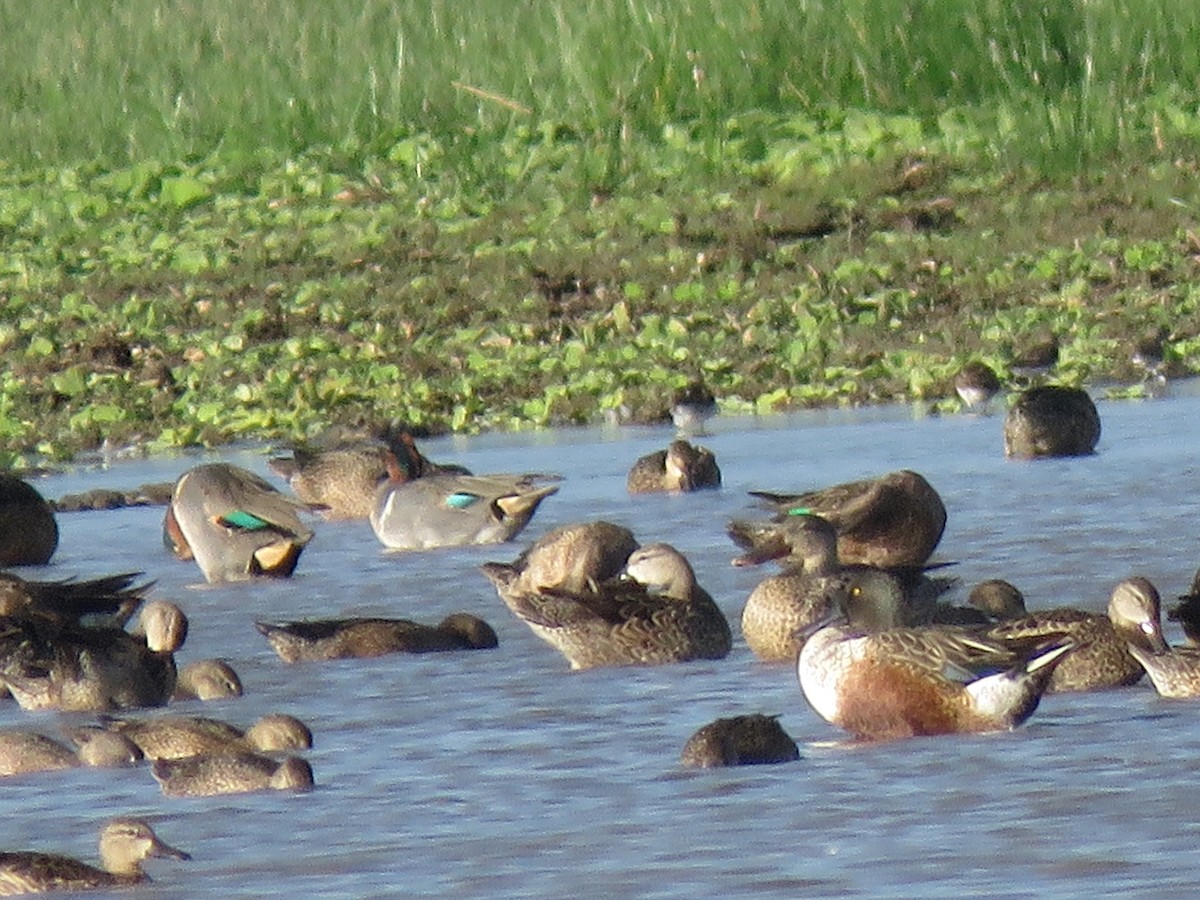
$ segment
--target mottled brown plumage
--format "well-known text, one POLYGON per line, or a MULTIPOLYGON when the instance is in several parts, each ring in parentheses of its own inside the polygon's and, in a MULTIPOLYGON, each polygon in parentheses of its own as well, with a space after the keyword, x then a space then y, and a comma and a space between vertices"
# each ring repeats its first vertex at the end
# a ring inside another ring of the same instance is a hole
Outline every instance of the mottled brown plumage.
POLYGON ((797 760, 801 757, 796 743, 779 724, 777 716, 752 714, 718 719, 702 727, 688 739, 681 753, 681 764, 690 767, 717 767, 741 765, 770 764, 797 760))
POLYGON ((655 452, 639 458, 632 466, 627 478, 627 491, 632 494, 672 492, 688 492, 708 488, 718 488, 721 484, 721 474, 713 453, 706 448, 694 445, 684 440, 675 440, 664 450, 655 452))
POLYGON ((194 797, 276 790, 308 791, 314 787, 313 771, 309 763, 300 757, 292 756, 280 761, 259 754, 243 752, 233 753, 224 752, 219 754, 195 756, 176 760, 160 759, 153 762, 151 767, 152 775, 159 782, 163 795, 194 797))
POLYGON ((455 613, 445 618, 436 626, 425 625, 406 619, 362 618, 335 619, 282 623, 256 623, 256 627, 285 662, 375 657, 393 653, 420 653, 494 648, 499 644, 494 630, 482 619, 466 613, 455 613))

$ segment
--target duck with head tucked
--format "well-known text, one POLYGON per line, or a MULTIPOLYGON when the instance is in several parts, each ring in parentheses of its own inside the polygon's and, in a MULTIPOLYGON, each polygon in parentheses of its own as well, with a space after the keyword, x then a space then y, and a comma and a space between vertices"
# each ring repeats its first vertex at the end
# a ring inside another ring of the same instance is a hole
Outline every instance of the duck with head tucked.
POLYGON ((991 642, 949 629, 889 628, 895 611, 879 606, 876 596, 861 590, 851 577, 837 599, 837 609, 812 627, 797 660, 798 681, 807 700, 820 717, 865 741, 954 733, 974 733, 1013 729, 1024 722, 1035 710, 1054 669, 1076 646, 1072 639, 991 642))
POLYGON ((448 615, 437 626, 424 625, 407 619, 355 618, 273 623, 256 622, 255 626, 285 663, 373 657, 395 653, 422 653, 461 650, 490 649, 498 647, 498 639, 492 627, 476 616, 461 612, 448 615))
POLYGON ((194 559, 208 583, 245 580, 258 576, 287 577, 294 572, 301 553, 314 534, 301 520, 298 513, 311 509, 310 505, 282 493, 254 473, 227 463, 210 463, 188 469, 176 482, 164 523, 164 541, 180 559, 194 559))
POLYGON ((511 540, 525 528, 543 500, 558 491, 559 476, 528 474, 466 475, 445 474, 404 481, 390 480, 379 487, 370 516, 371 525, 380 542, 390 550, 422 550, 440 547, 498 543, 511 540))
POLYGON ((627 491, 632 494, 655 493, 680 493, 721 486, 721 474, 713 454, 706 448, 694 445, 684 440, 674 440, 665 450, 652 453, 637 459, 627 476, 627 491))
POLYGON ((702 727, 688 739, 681 753, 681 764, 688 767, 718 767, 744 765, 771 764, 798 760, 800 756, 797 745, 778 722, 778 717, 758 713, 718 719, 702 727))
MULTIPOLYGON (((946 510, 940 495, 924 477, 914 471, 902 470, 874 478, 840 484, 800 494, 782 494, 757 491, 751 492, 776 512, 774 523, 782 523, 797 515, 817 515, 829 522, 836 530, 838 559, 844 564, 864 564, 886 569, 923 566, 940 541, 946 525, 946 510)), ((754 533, 755 542, 771 546, 771 523, 760 523, 754 533)))
POLYGON ((0 852, 0 895, 93 890, 111 890, 150 881, 142 867, 142 862, 150 857, 186 860, 191 858, 188 854, 164 843, 146 822, 131 817, 110 820, 101 830, 99 844, 101 867, 97 868, 68 856, 35 851, 0 852))
POLYGON ((59 537, 58 527, 52 507, 33 486, 12 474, 0 473, 0 566, 47 565, 57 548, 59 537))
POLYGON ((103 710, 166 705, 174 691, 177 675, 173 654, 181 646, 187 635, 187 618, 176 604, 158 600, 145 603, 134 634, 111 628, 65 628, 54 625, 48 627, 33 619, 0 618, 0 680, 24 709, 103 710))
POLYGON ((545 533, 511 563, 488 563, 489 576, 498 589, 520 592, 551 588, 577 592, 595 590, 597 585, 615 578, 621 574, 630 555, 640 547, 631 530, 626 527, 603 521, 567 524, 545 533))
POLYGON ((651 665, 702 659, 721 659, 729 653, 732 641, 728 622, 710 595, 697 584, 693 569, 684 556, 668 544, 654 543, 641 547, 628 558, 622 579, 598 584, 594 590, 572 591, 556 588, 513 590, 511 568, 487 563, 482 567, 507 606, 541 638, 559 650, 575 669, 615 665, 651 665))
POLYGON ((1032 388, 1020 394, 1007 413, 1003 428, 1005 456, 1026 459, 1090 455, 1094 452, 1101 434, 1101 421, 1095 404, 1084 389, 1052 385, 1032 388))

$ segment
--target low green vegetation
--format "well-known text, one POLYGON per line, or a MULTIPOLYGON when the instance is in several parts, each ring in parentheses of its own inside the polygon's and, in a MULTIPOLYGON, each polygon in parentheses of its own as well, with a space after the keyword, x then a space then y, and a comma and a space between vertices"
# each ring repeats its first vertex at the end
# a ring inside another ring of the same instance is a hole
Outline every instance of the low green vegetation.
POLYGON ((349 11, 303 0, 256 6, 230 0, 191 4, 129 0, 114 7, 0 2, 0 23, 13 47, 0 64, 0 117, 7 139, 0 176, 0 451, 11 464, 66 457, 106 440, 162 448, 246 438, 307 439, 327 428, 401 420, 428 430, 506 428, 658 417, 672 389, 703 376, 730 413, 921 398, 950 405, 952 375, 966 358, 982 358, 1003 373, 1022 347, 1051 333, 1062 339, 1061 380, 1137 382, 1129 352, 1140 337, 1164 332, 1173 375, 1200 370, 1200 293, 1192 287, 1200 246, 1196 102, 1200 99, 1200 8, 1105 2, 1027 9, 997 0, 904 2, 662 2, 530 3, 361 3, 349 11))

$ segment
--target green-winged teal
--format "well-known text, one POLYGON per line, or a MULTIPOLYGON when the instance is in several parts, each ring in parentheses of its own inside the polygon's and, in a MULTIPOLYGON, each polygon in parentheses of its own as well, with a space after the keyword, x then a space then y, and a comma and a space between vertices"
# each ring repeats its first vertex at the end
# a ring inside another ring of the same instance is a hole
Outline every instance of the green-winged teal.
POLYGON ((1001 383, 994 370, 985 363, 977 360, 972 360, 963 365, 956 374, 954 380, 954 389, 968 412, 986 412, 992 399, 1001 391, 1001 383))
POLYGON ((711 390, 701 379, 694 379, 673 393, 670 410, 672 422, 681 433, 690 434, 702 434, 708 420, 717 414, 716 398, 711 390))
POLYGON ((507 585, 510 590, 538 590, 544 588, 555 588, 576 592, 595 589, 596 585, 615 578, 622 572, 629 556, 640 547, 631 530, 626 527, 603 521, 593 521, 560 526, 546 533, 519 555, 512 564, 489 563, 494 583, 507 585))
POLYGON ((465 613, 455 613, 446 617, 436 626, 424 625, 407 619, 355 618, 272 623, 256 622, 256 627, 284 662, 294 662, 374 657, 395 653, 420 653, 461 650, 490 649, 498 647, 498 639, 490 625, 478 617, 465 613))
POLYGON ((542 501, 558 491, 558 484, 541 482, 561 480, 556 476, 499 474, 495 475, 435 475, 404 482, 389 481, 378 490, 370 517, 373 530, 385 548, 401 550, 418 550, 449 546, 496 543, 511 540, 526 526, 542 501))
POLYGON ((225 753, 272 753, 308 749, 312 747, 312 732, 304 723, 292 716, 284 714, 265 715, 244 731, 224 721, 207 717, 169 715, 140 718, 105 718, 102 726, 108 731, 121 736, 135 744, 148 759, 177 759, 225 753))
POLYGON ((101 867, 97 868, 67 856, 33 851, 0 852, 0 895, 109 889, 118 888, 150 881, 140 864, 149 857, 170 858, 184 860, 190 859, 189 855, 164 843, 146 822, 129 817, 110 820, 101 830, 99 844, 101 867))
POLYGON ((195 559, 208 583, 243 580, 258 576, 286 577, 293 573, 301 553, 314 533, 299 519, 299 512, 310 508, 308 504, 283 494, 254 473, 228 463, 210 463, 190 468, 177 480, 164 525, 164 532, 177 555, 195 559))
POLYGON ((670 545, 657 543, 643 546, 628 558, 624 579, 597 584, 595 590, 575 592, 552 588, 536 590, 511 590, 511 569, 484 564, 483 571, 492 580, 505 604, 539 636, 564 654, 574 670, 606 665, 650 665, 701 659, 720 659, 727 655, 731 647, 731 634, 727 621, 709 594, 696 583, 694 572, 686 559, 670 545))
POLYGON ((1005 454, 1010 457, 1024 458, 1063 457, 1087 455, 1094 452, 1101 433, 1101 421, 1094 402, 1084 389, 1053 385, 1032 388, 1021 393, 1007 413, 1003 430, 1005 454))
MULTIPOLYGON (((754 491, 752 495, 760 498, 777 513, 775 521, 781 522, 798 515, 815 514, 829 521, 838 534, 838 557, 843 564, 865 564, 889 569, 924 565, 940 541, 946 522, 946 509, 938 493, 923 476, 913 471, 901 470, 874 478, 840 484, 806 493, 791 495, 754 491)), ((757 527, 759 539, 767 542, 771 534, 769 522, 757 527)))
POLYGON ((150 584, 133 584, 143 573, 126 573, 84 580, 68 579, 49 581, 28 580, 11 573, 0 573, 0 616, 37 616, 51 619, 67 624, 116 628, 122 628, 142 603, 150 584))
POLYGON ((225 661, 218 659, 204 659, 189 662, 178 669, 176 684, 171 701, 183 701, 194 700, 207 701, 243 696, 243 687, 241 681, 235 670, 225 661))
POLYGON ((1133 577, 1119 583, 1114 590, 1109 605, 1109 611, 1118 631, 1127 642, 1129 650, 1143 668, 1160 696, 1173 699, 1200 697, 1200 648, 1192 646, 1173 648, 1168 645, 1162 633, 1160 614, 1161 601, 1157 590, 1149 580, 1143 577, 1133 577))
POLYGON ((863 740, 883 740, 925 735, 1011 730, 1026 720, 1036 708, 1054 669, 1076 646, 1070 638, 1032 642, 990 642, 947 627, 928 629, 877 629, 890 614, 878 621, 874 598, 851 587, 838 597, 839 610, 812 627, 797 660, 798 681, 806 698, 818 715, 863 740))
POLYGON ((751 714, 718 719, 702 727, 688 739, 681 753, 681 764, 690 767, 717 767, 777 763, 797 760, 801 757, 796 743, 779 724, 777 716, 751 714))
POLYGON ((254 753, 240 752, 197 756, 177 760, 160 759, 152 762, 151 771, 166 796, 194 797, 276 790, 309 791, 315 786, 311 765, 301 757, 291 756, 280 761, 254 753))
POLYGON ((639 458, 632 467, 627 478, 627 491, 632 494, 671 492, 687 492, 708 488, 719 488, 721 484, 721 474, 714 455, 706 448, 694 445, 684 440, 676 440, 671 442, 666 450, 658 451, 639 458))
POLYGON ((35 488, 18 477, 8 474, 0 474, 0 566, 43 565, 49 562, 57 547, 59 535, 54 513, 49 504, 35 488))
POLYGON ((145 603, 139 616, 137 629, 132 634, 117 629, 47 626, 35 620, 10 617, 0 620, 0 680, 25 709, 105 710, 164 705, 170 698, 176 684, 176 670, 173 655, 186 638, 187 618, 176 604, 158 600, 145 603))

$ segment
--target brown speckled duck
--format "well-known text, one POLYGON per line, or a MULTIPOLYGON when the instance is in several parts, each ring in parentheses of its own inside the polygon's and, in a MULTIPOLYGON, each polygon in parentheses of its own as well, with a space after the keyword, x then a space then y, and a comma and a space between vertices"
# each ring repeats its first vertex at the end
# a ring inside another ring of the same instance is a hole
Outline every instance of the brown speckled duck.
POLYGON ((244 731, 223 721, 207 717, 168 715, 143 718, 107 718, 103 720, 103 728, 128 740, 137 746, 147 759, 179 759, 203 755, 246 752, 269 753, 308 749, 312 747, 312 732, 304 723, 292 716, 284 714, 265 715, 244 731))
POLYGON ((311 765, 301 757, 291 756, 280 761, 254 753, 244 752, 223 752, 218 754, 204 755, 172 760, 160 759, 152 762, 151 771, 164 795, 182 797, 210 796, 271 790, 309 791, 315 786, 311 765))
POLYGON ((356 618, 274 623, 257 622, 256 627, 284 662, 292 662, 374 657, 394 653, 421 653, 460 650, 489 649, 498 647, 498 639, 490 625, 478 617, 462 612, 448 615, 436 626, 423 625, 408 619, 356 618))
POLYGON ((0 776, 12 776, 74 768, 81 766, 112 768, 133 765, 142 759, 142 753, 131 742, 115 735, 100 740, 80 742, 75 750, 40 733, 8 729, 0 731, 0 776))
POLYGON ((1009 409, 1004 424, 1004 446, 1006 456, 1026 459, 1088 455, 1094 452, 1101 434, 1101 422, 1096 406, 1087 392, 1079 388, 1052 385, 1032 388, 1023 392, 1009 409))
POLYGON ((658 451, 639 458, 632 467, 627 478, 627 491, 632 494, 672 492, 687 492, 708 488, 719 488, 721 484, 721 474, 714 455, 706 448, 694 445, 684 440, 675 440, 670 443, 666 450, 658 451))
POLYGON ((171 698, 172 702, 194 700, 207 701, 243 696, 243 687, 241 681, 235 670, 225 660, 215 659, 203 659, 189 662, 178 669, 176 686, 171 698))
POLYGON ((33 486, 14 475, 3 473, 0 477, 0 566, 46 565, 56 550, 59 536, 57 523, 51 506, 33 486))
POLYGON ((1129 651, 1143 668, 1160 697, 1174 699, 1200 697, 1200 648, 1189 646, 1173 648, 1168 645, 1162 633, 1160 616, 1161 600, 1157 590, 1149 580, 1143 577, 1134 577, 1118 583, 1111 597, 1109 609, 1118 632, 1127 642, 1129 651))
POLYGON ((798 760, 800 756, 796 743, 779 724, 777 716, 752 714, 718 719, 702 727, 688 739, 681 753, 681 764, 688 767, 718 767, 742 765, 769 764, 798 760))
MULTIPOLYGON (((792 495, 751 491, 778 513, 774 521, 780 522, 797 515, 814 514, 827 520, 838 533, 838 559, 844 564, 863 564, 885 568, 916 567, 925 564, 940 540, 946 524, 946 508, 937 492, 924 477, 913 471, 901 470, 875 478, 845 483, 805 493, 792 495)), ((771 553, 771 523, 762 523, 754 533, 755 544, 763 543, 763 552, 771 553)))
POLYGON ((129 818, 117 818, 107 823, 101 831, 99 842, 101 867, 97 868, 68 856, 34 851, 0 852, 0 895, 111 889, 124 887, 150 881, 140 864, 149 857, 170 858, 184 860, 190 859, 189 855, 164 843, 145 821, 129 818))
POLYGON ((603 521, 567 524, 549 531, 519 555, 513 563, 488 563, 493 582, 499 587, 515 591, 554 588, 577 592, 589 590, 620 575, 629 556, 640 547, 632 532, 626 527, 603 521))
POLYGON ((694 572, 684 556, 668 544, 656 543, 640 547, 627 561, 624 580, 599 584, 593 591, 572 592, 559 589, 511 590, 511 569, 485 564, 483 569, 508 607, 538 635, 565 655, 574 670, 606 665, 650 665, 701 659, 720 659, 727 655, 731 647, 731 634, 727 621, 709 594, 697 585, 694 572))

